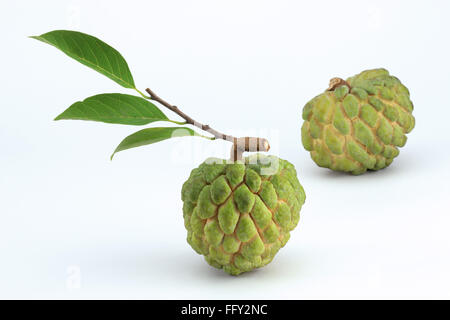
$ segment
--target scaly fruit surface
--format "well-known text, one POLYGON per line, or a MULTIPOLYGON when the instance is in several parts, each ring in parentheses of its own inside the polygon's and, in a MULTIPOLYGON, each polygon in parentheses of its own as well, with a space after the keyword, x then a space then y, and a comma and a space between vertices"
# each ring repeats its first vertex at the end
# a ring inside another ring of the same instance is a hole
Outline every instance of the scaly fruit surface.
POLYGON ((300 216, 300 210, 305 200, 305 193, 297 178, 296 170, 292 164, 276 157, 258 154, 245 158, 241 162, 229 163, 223 159, 210 158, 193 170, 182 188, 183 214, 186 228, 188 232, 187 241, 196 252, 204 256, 209 264, 230 274, 235 275, 261 267, 271 262, 277 252, 289 240, 290 232, 297 226, 300 216))
POLYGON ((302 116, 304 120, 301 131, 303 147, 310 152, 312 158, 318 166, 332 169, 332 170, 349 172, 353 174, 360 174, 370 170, 377 170, 387 167, 399 153, 398 148, 404 146, 407 140, 406 134, 414 128, 415 120, 412 114, 413 108, 408 89, 394 76, 390 76, 387 70, 383 69, 365 70, 357 75, 347 79, 345 83, 315 97, 304 106, 302 116))

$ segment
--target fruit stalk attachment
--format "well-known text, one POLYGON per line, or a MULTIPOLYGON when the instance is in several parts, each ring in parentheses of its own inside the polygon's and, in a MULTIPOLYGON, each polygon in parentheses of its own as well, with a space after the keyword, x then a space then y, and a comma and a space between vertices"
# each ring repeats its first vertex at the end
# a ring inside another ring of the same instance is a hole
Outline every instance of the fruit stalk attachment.
POLYGON ((186 123, 194 126, 213 135, 215 139, 221 139, 233 143, 230 154, 230 160, 234 162, 242 160, 242 156, 243 152, 255 152, 260 151, 265 152, 269 151, 270 147, 268 140, 264 138, 254 137, 236 137, 222 133, 212 128, 208 125, 203 124, 193 119, 182 111, 176 106, 169 103, 160 97, 154 92, 148 88, 145 90, 149 95, 149 97, 145 96, 146 98, 157 102, 164 106, 178 115, 186 121, 186 123))
POLYGON ((326 91, 332 91, 338 87, 344 85, 346 85, 350 90, 351 88, 351 87, 349 83, 343 79, 341 78, 336 77, 329 80, 329 86, 326 91))

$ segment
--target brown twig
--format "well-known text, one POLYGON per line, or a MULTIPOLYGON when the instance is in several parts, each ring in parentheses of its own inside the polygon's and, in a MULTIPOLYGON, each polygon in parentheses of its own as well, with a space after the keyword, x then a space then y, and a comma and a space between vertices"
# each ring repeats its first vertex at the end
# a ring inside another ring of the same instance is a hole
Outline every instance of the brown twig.
POLYGON ((150 99, 159 103, 175 113, 185 120, 187 124, 190 124, 199 128, 213 135, 217 139, 222 139, 233 143, 230 157, 232 161, 242 160, 242 155, 245 151, 249 152, 253 152, 260 151, 267 152, 270 148, 268 140, 264 138, 250 137, 243 137, 237 138, 231 135, 224 134, 212 128, 208 125, 203 124, 193 119, 189 116, 183 112, 176 106, 169 103, 160 97, 154 92, 147 87, 146 92, 150 95, 150 99))

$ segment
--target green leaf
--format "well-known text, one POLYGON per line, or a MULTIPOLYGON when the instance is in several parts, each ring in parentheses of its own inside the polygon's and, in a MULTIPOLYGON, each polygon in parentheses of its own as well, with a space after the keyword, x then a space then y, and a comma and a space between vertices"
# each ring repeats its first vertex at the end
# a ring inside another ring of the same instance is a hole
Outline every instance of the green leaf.
MULTIPOLYGON (((128 149, 146 145, 151 144, 168 139, 177 137, 188 136, 198 136, 205 137, 198 134, 193 130, 189 128, 185 127, 158 127, 154 128, 149 128, 138 131, 132 134, 127 137, 120 143, 111 156, 111 161, 115 153, 128 149)), ((207 139, 213 139, 212 137, 207 139)))
POLYGON ((31 36, 33 38, 49 44, 59 49, 72 58, 85 65, 99 72, 113 80, 125 88, 135 89, 134 81, 126 61, 119 52, 104 42, 93 36, 79 32, 64 30, 56 30, 37 36, 31 36))
POLYGON ((61 114, 54 119, 57 120, 68 119, 75 120, 83 120, 98 121, 108 123, 132 125, 143 125, 157 121, 171 121, 154 104, 143 98, 131 95, 116 93, 111 93, 107 94, 101 94, 89 97, 82 101, 78 101, 73 104, 61 114))

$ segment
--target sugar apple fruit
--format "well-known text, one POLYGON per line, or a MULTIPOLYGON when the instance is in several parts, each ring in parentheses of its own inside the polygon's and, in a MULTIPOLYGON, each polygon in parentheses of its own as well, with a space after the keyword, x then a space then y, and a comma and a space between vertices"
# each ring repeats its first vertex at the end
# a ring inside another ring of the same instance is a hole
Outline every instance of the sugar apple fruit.
POLYGON ((204 255, 207 262, 214 267, 221 269, 230 274, 235 275, 261 267, 271 262, 277 252, 289 240, 290 232, 297 226, 300 216, 300 210, 305 200, 304 190, 297 178, 296 170, 291 163, 273 156, 265 156, 261 154, 256 154, 234 163, 216 158, 210 158, 193 170, 182 188, 183 212, 188 242, 197 253, 204 255))
POLYGON ((404 146, 407 139, 406 135, 414 128, 415 120, 412 115, 413 105, 410 99, 408 89, 395 77, 390 75, 386 69, 374 69, 364 71, 343 81, 336 86, 315 97, 304 106, 302 116, 304 120, 301 130, 302 142, 305 149, 310 151, 311 157, 318 166, 329 168, 333 170, 349 172, 353 174, 360 174, 370 170, 378 170, 389 166, 399 153, 398 147, 404 146))

